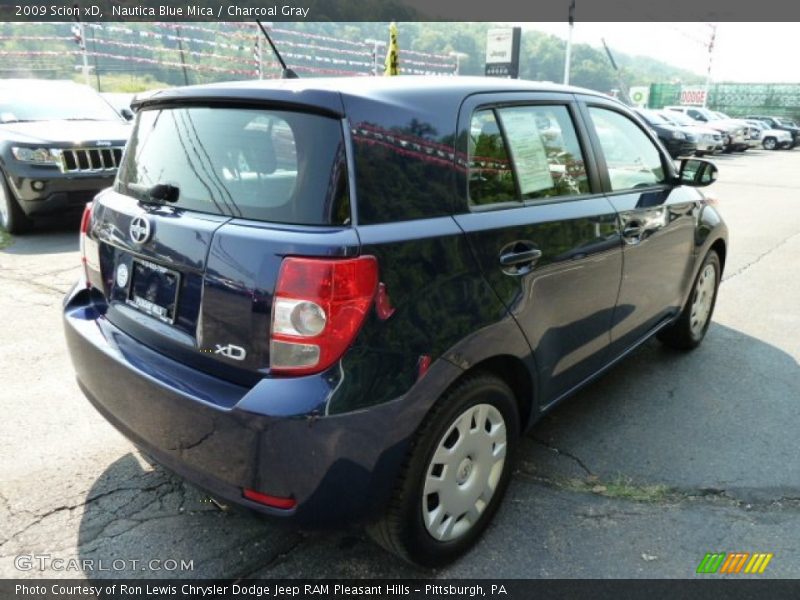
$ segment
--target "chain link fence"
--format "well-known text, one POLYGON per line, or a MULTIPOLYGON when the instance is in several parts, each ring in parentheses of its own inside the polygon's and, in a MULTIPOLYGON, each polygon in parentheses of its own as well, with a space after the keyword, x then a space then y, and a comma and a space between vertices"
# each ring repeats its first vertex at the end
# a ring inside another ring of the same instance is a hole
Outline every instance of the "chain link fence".
MULTIPOLYGON (((720 83, 709 86, 708 108, 734 116, 760 115, 781 116, 800 120, 800 84, 741 84, 720 83)), ((651 84, 648 106, 652 108, 662 108, 667 105, 680 105, 681 84, 651 84)))

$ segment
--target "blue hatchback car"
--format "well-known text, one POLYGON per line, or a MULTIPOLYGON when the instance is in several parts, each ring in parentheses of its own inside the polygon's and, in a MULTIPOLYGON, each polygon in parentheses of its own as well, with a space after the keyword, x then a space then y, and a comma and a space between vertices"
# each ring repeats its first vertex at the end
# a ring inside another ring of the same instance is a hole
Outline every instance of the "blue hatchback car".
POLYGON ((403 77, 227 83, 162 91, 142 102, 113 187, 99 194, 83 215, 81 243, 85 274, 64 301, 65 334, 80 386, 97 410, 146 453, 182 477, 227 501, 307 525, 362 521, 380 544, 408 561, 441 566, 468 549, 490 522, 509 482, 519 438, 548 409, 609 368, 652 335, 682 350, 698 346, 708 329, 727 252, 727 230, 715 207, 696 188, 714 182, 716 167, 701 159, 683 159, 677 168, 646 124, 619 102, 587 90, 540 83, 482 78, 419 78, 403 77))

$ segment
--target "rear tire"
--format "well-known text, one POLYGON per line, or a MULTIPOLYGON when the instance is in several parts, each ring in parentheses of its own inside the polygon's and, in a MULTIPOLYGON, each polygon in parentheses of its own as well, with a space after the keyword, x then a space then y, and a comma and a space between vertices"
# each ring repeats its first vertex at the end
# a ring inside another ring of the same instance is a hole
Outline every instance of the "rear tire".
POLYGON ((27 232, 32 226, 32 222, 30 218, 25 215, 9 188, 4 174, 0 170, 0 228, 11 234, 17 234, 27 232))
POLYGON ((721 267, 719 257, 715 250, 710 250, 701 266, 686 303, 679 317, 674 323, 660 331, 657 336, 660 341, 670 347, 683 350, 690 350, 696 348, 703 340, 710 324, 716 301, 721 275, 721 267))
POLYGON ((467 378, 441 398, 426 417, 415 437, 406 462, 399 477, 391 504, 383 516, 367 528, 369 535, 382 547, 409 562, 428 567, 442 566, 452 561, 472 547, 489 524, 501 501, 510 480, 520 432, 519 411, 514 394, 504 381, 490 374, 477 374, 467 378))

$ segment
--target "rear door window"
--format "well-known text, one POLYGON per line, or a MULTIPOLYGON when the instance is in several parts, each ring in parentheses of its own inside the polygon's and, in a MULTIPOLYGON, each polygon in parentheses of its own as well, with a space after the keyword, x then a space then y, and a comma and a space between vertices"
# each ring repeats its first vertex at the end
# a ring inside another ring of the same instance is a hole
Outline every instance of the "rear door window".
POLYGON ((152 188, 160 184, 178 188, 176 206, 189 210, 272 222, 321 225, 349 223, 350 211, 342 129, 339 121, 321 116, 287 111, 208 107, 175 107, 141 110, 118 179, 119 191, 148 202, 152 188))
POLYGON ((469 147, 469 192, 470 200, 473 205, 482 205, 502 203, 518 200, 515 177, 512 170, 508 152, 494 110, 476 111, 471 121, 469 147))
POLYGON ((470 202, 474 205, 530 200, 586 194, 591 191, 580 145, 567 107, 537 105, 508 107, 476 111, 471 123, 469 185, 470 202))
POLYGON ((566 106, 537 106, 504 107, 498 111, 506 136, 519 185, 519 193, 524 200, 585 194, 589 192, 589 183, 581 150, 568 110, 566 106))

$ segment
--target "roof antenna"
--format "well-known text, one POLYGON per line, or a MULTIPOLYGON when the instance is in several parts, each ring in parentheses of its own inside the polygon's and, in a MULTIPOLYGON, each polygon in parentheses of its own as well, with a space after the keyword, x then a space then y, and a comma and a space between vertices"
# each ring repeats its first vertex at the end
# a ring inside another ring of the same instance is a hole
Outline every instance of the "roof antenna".
POLYGON ((281 65, 282 68, 281 79, 294 79, 299 77, 296 72, 288 67, 270 37, 266 29, 263 25, 260 20, 256 19, 256 22, 264 35, 277 59, 281 65))

